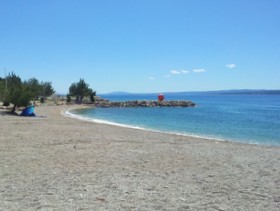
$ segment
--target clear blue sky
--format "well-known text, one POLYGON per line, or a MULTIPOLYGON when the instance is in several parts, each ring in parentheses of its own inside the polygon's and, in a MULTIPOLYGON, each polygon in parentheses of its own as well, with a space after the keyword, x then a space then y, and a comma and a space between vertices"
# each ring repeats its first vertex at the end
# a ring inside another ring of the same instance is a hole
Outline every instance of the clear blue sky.
POLYGON ((5 68, 7 73, 13 71, 23 79, 34 77, 42 81, 51 81, 54 87, 58 93, 67 93, 70 85, 82 78, 98 93, 105 93, 115 91, 143 92, 184 91, 223 90, 230 89, 280 89, 280 0, 74 0, 0 0, 0 76, 4 76, 5 68))

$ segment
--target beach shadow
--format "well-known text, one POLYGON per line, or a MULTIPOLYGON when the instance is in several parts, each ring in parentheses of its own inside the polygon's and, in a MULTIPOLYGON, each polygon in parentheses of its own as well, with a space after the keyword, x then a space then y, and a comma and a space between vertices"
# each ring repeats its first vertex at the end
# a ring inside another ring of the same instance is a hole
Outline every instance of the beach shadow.
POLYGON ((7 109, 0 109, 0 115, 3 116, 20 116, 20 114, 16 113, 12 113, 11 110, 7 109))

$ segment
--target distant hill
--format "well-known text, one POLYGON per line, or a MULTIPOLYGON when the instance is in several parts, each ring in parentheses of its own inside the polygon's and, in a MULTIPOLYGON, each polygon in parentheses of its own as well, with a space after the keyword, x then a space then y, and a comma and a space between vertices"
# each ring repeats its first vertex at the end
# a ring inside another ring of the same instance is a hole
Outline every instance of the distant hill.
POLYGON ((106 93, 101 95, 131 95, 132 93, 120 91, 116 91, 117 92, 106 93))
MULTIPOLYGON (((280 95, 280 90, 256 90, 248 89, 244 89, 242 90, 228 90, 208 91, 199 91, 179 92, 162 92, 162 94, 169 95, 198 95, 196 94, 203 95, 280 95)), ((107 96, 108 95, 112 96, 117 95, 123 95, 121 96, 128 95, 156 95, 160 93, 139 93, 119 92, 111 92, 113 93, 101 94, 107 96)))
POLYGON ((246 90, 229 90, 215 91, 211 93, 222 94, 238 95, 242 94, 251 95, 280 95, 280 90, 250 90, 244 89, 246 90))

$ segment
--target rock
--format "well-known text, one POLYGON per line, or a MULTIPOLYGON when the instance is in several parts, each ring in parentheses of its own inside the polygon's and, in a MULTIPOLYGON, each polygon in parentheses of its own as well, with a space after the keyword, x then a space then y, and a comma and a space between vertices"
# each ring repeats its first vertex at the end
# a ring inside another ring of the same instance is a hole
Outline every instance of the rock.
POLYGON ((116 101, 112 102, 107 100, 100 100, 95 103, 95 105, 98 107, 108 108, 111 107, 194 107, 196 104, 191 101, 164 101, 160 102, 156 101, 116 101))
POLYGON ((280 202, 280 196, 278 197, 274 197, 274 202, 278 202, 276 203, 280 202))

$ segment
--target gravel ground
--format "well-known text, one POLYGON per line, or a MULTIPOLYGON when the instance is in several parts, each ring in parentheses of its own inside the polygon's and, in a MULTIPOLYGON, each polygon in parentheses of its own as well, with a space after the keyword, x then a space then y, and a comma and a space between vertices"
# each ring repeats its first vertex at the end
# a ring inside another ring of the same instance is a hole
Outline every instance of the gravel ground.
POLYGON ((42 117, 33 118, 7 115, 5 111, 0 111, 0 210, 140 210, 271 210, 280 210, 280 148, 224 142, 131 129, 77 120, 60 114, 73 106, 44 106, 36 107, 36 114, 42 117))

